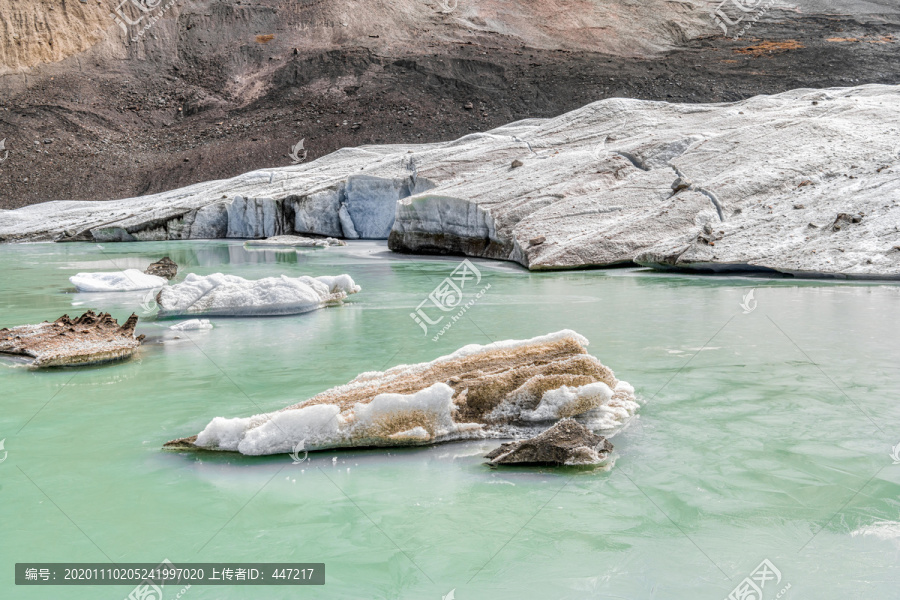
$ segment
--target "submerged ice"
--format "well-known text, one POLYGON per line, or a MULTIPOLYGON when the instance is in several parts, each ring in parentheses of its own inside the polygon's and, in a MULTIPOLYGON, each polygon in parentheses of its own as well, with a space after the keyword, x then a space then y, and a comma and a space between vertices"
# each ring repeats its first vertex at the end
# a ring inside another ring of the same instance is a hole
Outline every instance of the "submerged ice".
POLYGON ((507 437, 525 429, 544 429, 564 418, 574 418, 592 429, 616 429, 638 409, 631 385, 616 379, 612 371, 586 352, 587 340, 573 331, 567 330, 526 340, 511 340, 485 345, 471 345, 430 362, 397 366, 382 372, 365 372, 346 384, 332 388, 305 401, 278 411, 237 418, 216 417, 198 435, 169 442, 166 447, 234 451, 251 456, 290 452, 297 447, 313 450, 345 447, 417 445, 477 437, 507 437))

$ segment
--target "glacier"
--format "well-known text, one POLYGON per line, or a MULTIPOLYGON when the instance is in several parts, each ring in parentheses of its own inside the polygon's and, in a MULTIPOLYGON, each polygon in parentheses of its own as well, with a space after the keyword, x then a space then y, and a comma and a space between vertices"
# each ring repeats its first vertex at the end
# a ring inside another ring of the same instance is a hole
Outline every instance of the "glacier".
POLYGON ((616 98, 599 101, 551 119, 527 119, 448 142, 348 147, 305 164, 267 169, 143 197, 101 202, 49 202, 0 213, 0 241, 127 241, 214 238, 264 238, 281 235, 304 234, 350 239, 385 239, 396 252, 455 254, 514 261, 533 271, 629 265, 700 272, 750 271, 845 278, 900 279, 900 86, 865 85, 815 90, 802 89, 730 103, 682 104, 616 98))

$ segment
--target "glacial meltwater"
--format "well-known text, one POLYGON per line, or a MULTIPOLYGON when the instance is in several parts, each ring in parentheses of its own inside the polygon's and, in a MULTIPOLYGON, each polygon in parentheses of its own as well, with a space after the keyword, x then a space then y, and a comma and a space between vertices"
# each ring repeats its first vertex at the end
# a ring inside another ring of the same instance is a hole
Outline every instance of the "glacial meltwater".
POLYGON ((442 312, 426 302, 462 259, 395 255, 381 242, 352 242, 346 247, 281 251, 245 249, 241 241, 0 245, 0 328, 107 310, 122 323, 133 311, 141 317, 136 332, 148 336, 134 359, 106 366, 39 370, 14 357, 0 357, 0 598, 122 600, 135 586, 15 587, 15 562, 325 562, 325 586, 196 586, 166 593, 186 599, 372 598, 718 600, 763 587, 763 598, 891 599, 900 591, 900 285, 888 283, 734 276, 692 276, 631 269, 530 273, 510 263, 472 260, 482 279, 467 282, 458 311, 442 312), (589 351, 635 387, 642 408, 614 437, 615 464, 604 468, 488 468, 481 456, 501 443, 492 439, 401 449, 368 449, 257 457, 229 453, 165 451, 164 442, 201 431, 214 416, 247 416, 286 407, 364 372, 434 359, 468 344, 527 338, 569 328, 590 340, 589 351), (213 329, 173 331, 167 327, 184 319, 159 319, 152 293, 76 293, 67 278, 79 272, 141 268, 167 254, 179 265, 179 275, 225 273, 250 279, 348 274, 363 289, 340 305, 293 316, 210 318, 213 329), (436 325, 410 317, 424 301, 428 316, 436 325))

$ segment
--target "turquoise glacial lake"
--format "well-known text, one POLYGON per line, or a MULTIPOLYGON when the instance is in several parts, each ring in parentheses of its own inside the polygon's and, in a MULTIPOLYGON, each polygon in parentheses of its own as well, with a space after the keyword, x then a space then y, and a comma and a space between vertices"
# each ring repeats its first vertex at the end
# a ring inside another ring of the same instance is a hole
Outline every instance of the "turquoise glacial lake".
POLYGON ((49 320, 90 310, 111 312, 121 322, 134 311, 142 316, 137 331, 148 336, 135 360, 92 368, 35 371, 14 358, 0 358, 0 598, 124 600, 135 586, 14 586, 14 564, 26 562, 325 562, 325 586, 194 586, 184 591, 166 588, 164 598, 207 599, 532 599, 723 600, 767 560, 762 599, 889 599, 900 595, 900 286, 890 283, 664 274, 642 269, 531 273, 509 263, 473 260, 490 289, 436 342, 409 315, 461 260, 390 254, 384 243, 357 242, 343 248, 281 252, 245 249, 240 241, 0 246, 0 328, 49 320), (261 457, 163 451, 163 442, 199 432, 214 416, 244 416, 285 407, 367 371, 434 359, 467 344, 531 337, 570 328, 590 339, 589 351, 635 387, 643 407, 613 440, 617 458, 612 469, 488 468, 481 457, 500 440, 468 441, 421 448, 325 451, 298 465, 287 455, 261 457), (140 305, 145 293, 77 294, 67 278, 77 272, 142 267, 166 254, 180 265, 180 274, 223 272, 248 277, 350 274, 363 289, 343 305, 296 316, 212 319, 214 330, 175 332, 140 305))

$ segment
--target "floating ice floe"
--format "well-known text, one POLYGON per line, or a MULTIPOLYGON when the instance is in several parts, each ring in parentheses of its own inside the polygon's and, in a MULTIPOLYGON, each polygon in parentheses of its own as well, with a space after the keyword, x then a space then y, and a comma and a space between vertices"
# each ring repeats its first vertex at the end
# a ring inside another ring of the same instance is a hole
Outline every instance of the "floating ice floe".
POLYGON ((233 451, 248 455, 288 453, 299 446, 306 450, 367 446, 397 446, 420 445, 467 438, 512 437, 524 431, 542 431, 564 417, 572 417, 592 429, 616 429, 639 408, 630 385, 616 379, 612 371, 586 352, 587 340, 573 331, 567 330, 527 340, 511 340, 485 345, 470 345, 430 362, 397 366, 382 372, 365 372, 346 384, 325 391, 305 401, 278 411, 239 418, 215 417, 199 435, 167 442, 166 448, 233 451))
POLYGON ((252 249, 255 248, 293 248, 318 247, 345 246, 346 242, 332 237, 320 238, 316 238, 304 236, 286 235, 280 235, 258 240, 249 240, 244 243, 245 247, 252 249))
POLYGON ((158 288, 164 286, 168 283, 166 278, 144 273, 136 269, 127 269, 123 271, 87 273, 79 273, 69 278, 69 280, 79 292, 108 292, 144 290, 158 288))
POLYGON ((90 310, 74 320, 65 315, 53 322, 45 322, 34 325, 23 325, 7 329, 0 329, 0 352, 34 357, 32 366, 41 367, 80 366, 93 365, 125 359, 133 355, 144 339, 143 335, 135 337, 133 333, 139 318, 134 314, 120 327, 115 319, 107 313, 97 315, 90 310))
POLYGON ((204 330, 213 329, 213 326, 208 319, 192 319, 180 322, 169 327, 170 330, 177 331, 204 330))
POLYGON ((872 537, 883 540, 891 540, 900 546, 900 522, 894 521, 876 521, 870 525, 864 526, 851 532, 852 537, 862 536, 863 537, 872 537))
POLYGON ((214 316, 258 316, 298 314, 341 303, 347 295, 359 292, 361 288, 355 284, 349 275, 311 277, 303 276, 294 278, 285 276, 248 280, 238 276, 217 273, 206 276, 188 274, 183 283, 163 288, 157 296, 157 303, 160 309, 159 316, 188 315, 200 314, 214 316))

